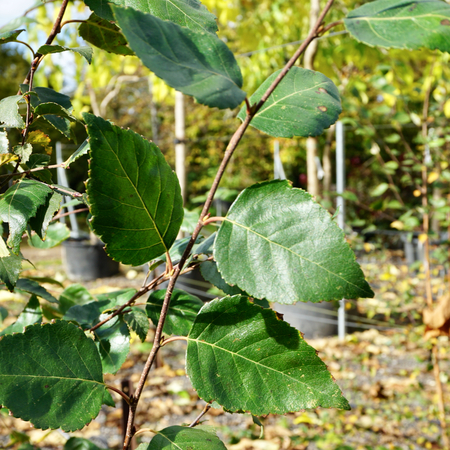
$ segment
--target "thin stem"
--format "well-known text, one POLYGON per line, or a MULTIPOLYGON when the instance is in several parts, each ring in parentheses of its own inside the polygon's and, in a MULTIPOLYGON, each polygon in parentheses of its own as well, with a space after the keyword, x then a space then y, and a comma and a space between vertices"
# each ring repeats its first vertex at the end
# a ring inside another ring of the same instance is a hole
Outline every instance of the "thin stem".
POLYGON ((321 36, 328 31, 334 27, 338 26, 344 23, 342 22, 344 21, 340 20, 332 23, 320 30, 320 34, 321 36))
POLYGON ((79 209, 72 211, 71 211, 64 213, 59 214, 55 216, 51 219, 51 222, 55 221, 63 217, 69 216, 69 215, 73 214, 77 214, 77 213, 89 211, 89 208, 81 208, 83 209, 79 209))
POLYGON ((246 108, 246 113, 249 114, 251 113, 251 106, 249 101, 247 97, 245 98, 246 108))
POLYGON ((173 272, 173 264, 170 255, 170 254, 167 250, 166 255, 166 272, 168 276, 171 276, 173 272))
POLYGON ((135 433, 134 437, 135 436, 137 436, 137 435, 150 432, 150 433, 157 434, 157 431, 153 431, 155 430, 148 428, 144 428, 139 430, 135 433))
POLYGON ((0 178, 8 177, 10 178, 14 176, 20 176, 29 174, 35 172, 42 171, 42 170, 58 168, 63 166, 63 163, 59 164, 51 165, 48 166, 36 168, 21 172, 19 172, 11 174, 4 174, 0 175, 0 178))
POLYGON ((206 404, 204 408, 200 414, 197 417, 197 418, 188 426, 192 428, 198 425, 202 417, 210 410, 211 406, 211 404, 206 404))
POLYGON ((174 268, 174 272, 169 282, 161 310, 160 318, 155 332, 152 350, 148 357, 136 389, 130 409, 129 417, 126 434, 123 446, 123 450, 128 450, 132 438, 134 434, 134 424, 137 406, 144 387, 145 382, 161 344, 162 331, 168 311, 173 290, 176 282, 199 234, 204 224, 204 219, 210 208, 215 194, 226 168, 236 148, 254 116, 257 112, 264 104, 297 60, 303 53, 312 40, 316 38, 318 30, 326 15, 335 0, 328 0, 327 4, 320 15, 318 20, 309 33, 308 36, 271 85, 257 104, 251 107, 251 111, 246 116, 243 122, 236 131, 229 142, 223 158, 204 205, 197 225, 179 262, 174 268))
POLYGON ((129 405, 130 403, 130 397, 122 391, 121 390, 114 387, 110 385, 106 384, 106 386, 108 389, 113 391, 120 395, 129 405))
POLYGON ((88 21, 84 20, 80 20, 72 19, 73 20, 68 20, 61 23, 60 27, 61 29, 66 25, 72 23, 85 23, 88 21))
POLYGON ((23 41, 17 40, 13 41, 24 45, 27 46, 32 53, 33 57, 34 60, 35 57, 35 53, 32 47, 27 43, 23 41))
POLYGON ((207 219, 203 221, 203 225, 205 226, 211 223, 218 222, 220 222, 226 220, 226 219, 227 218, 223 217, 215 216, 217 217, 213 217, 207 218, 207 219))
POLYGON ((165 346, 166 344, 174 341, 181 340, 187 341, 187 337, 183 336, 174 336, 167 339, 164 339, 161 344, 161 347, 165 346))

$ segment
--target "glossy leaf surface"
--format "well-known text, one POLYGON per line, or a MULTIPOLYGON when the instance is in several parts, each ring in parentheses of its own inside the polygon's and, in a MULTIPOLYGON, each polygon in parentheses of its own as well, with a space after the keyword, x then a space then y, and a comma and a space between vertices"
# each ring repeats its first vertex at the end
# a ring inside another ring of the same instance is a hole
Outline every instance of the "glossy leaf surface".
POLYGON ((70 231, 68 227, 63 223, 58 222, 53 224, 49 225, 46 235, 45 240, 41 240, 38 235, 33 235, 29 238, 28 243, 32 246, 37 248, 44 249, 52 248, 62 243, 62 242, 70 237, 70 231))
POLYGON ((109 21, 102 18, 94 14, 92 14, 87 21, 81 24, 79 28, 79 35, 88 42, 108 52, 123 55, 133 55, 134 53, 127 45, 127 41, 117 26, 109 21))
POLYGON ((0 341, 0 403, 8 408, 14 416, 30 422, 38 429, 61 428, 66 431, 73 431, 82 428, 99 414, 105 390, 102 373, 100 357, 93 341, 87 337, 77 326, 64 321, 58 321, 53 324, 29 326, 24 334, 20 333, 3 337, 0 341))
POLYGON ((177 177, 165 160, 157 146, 147 141, 137 134, 129 130, 123 130, 102 119, 86 113, 84 117, 87 124, 91 147, 90 176, 87 186, 87 190, 92 216, 92 228, 106 244, 106 251, 112 258, 125 264, 138 265, 143 264, 168 251, 175 240, 183 218, 183 212, 181 192, 177 177))
POLYGON ((79 54, 85 58, 88 62, 90 64, 92 60, 93 51, 91 47, 86 46, 73 48, 68 47, 59 45, 50 45, 46 44, 39 47, 38 52, 39 53, 44 55, 49 54, 59 53, 67 51, 71 51, 75 53, 79 54))
POLYGON ((200 269, 201 273, 205 280, 209 282, 215 286, 226 294, 231 295, 243 294, 246 295, 239 287, 230 285, 225 282, 217 268, 217 265, 215 261, 205 261, 200 265, 200 269))
POLYGON ((21 128, 25 127, 25 123, 22 118, 18 111, 18 102, 24 97, 21 95, 13 95, 15 96, 4 97, 0 102, 0 126, 3 127, 21 128))
POLYGON ((61 294, 59 298, 59 308, 61 313, 65 314, 72 306, 85 304, 95 300, 94 298, 85 287, 79 284, 74 284, 67 287, 61 294))
POLYGON ((60 209, 60 205, 63 198, 61 195, 53 191, 46 199, 45 203, 39 207, 34 217, 31 218, 29 222, 31 229, 34 230, 41 239, 45 239, 48 228, 51 220, 56 212, 60 209))
MULTIPOLYGON (((274 137, 315 136, 321 134, 323 130, 335 123, 342 109, 338 90, 332 81, 321 73, 293 66, 251 121, 252 126, 274 137)), ((271 75, 257 90, 249 99, 252 105, 258 102, 281 71, 280 70, 271 75)), ((245 105, 240 111, 238 117, 244 121, 246 114, 245 105)))
POLYGON ((36 281, 31 279, 26 278, 22 278, 17 281, 16 288, 35 295, 44 299, 52 303, 58 303, 57 299, 36 281))
POLYGON ((13 250, 16 254, 18 253, 22 235, 26 229, 27 223, 31 218, 35 216, 39 207, 45 204, 48 196, 52 193, 51 189, 41 183, 31 180, 24 179, 10 187, 0 199, 0 217, 1 221, 9 223, 9 230, 10 232, 7 243, 13 250))
POLYGON ((71 438, 67 440, 64 446, 64 450, 105 450, 100 448, 92 442, 87 439, 82 438, 78 437, 71 437, 71 438))
POLYGON ((124 319, 130 329, 136 333, 142 342, 144 342, 147 336, 149 329, 149 321, 145 311, 137 307, 132 307, 130 312, 124 315, 124 319))
POLYGON ((73 162, 77 160, 84 155, 88 154, 90 147, 89 141, 86 139, 80 146, 67 160, 64 164, 64 168, 68 168, 73 162))
POLYGON ((214 257, 221 275, 228 284, 236 285, 253 297, 266 299, 284 304, 291 304, 297 301, 308 301, 317 302, 345 298, 373 297, 373 293, 366 281, 352 251, 346 242, 343 232, 333 220, 329 213, 316 203, 309 194, 302 190, 292 188, 287 181, 272 181, 254 185, 243 191, 230 209, 218 232, 215 242, 214 257))
POLYGON ((412 50, 426 47, 432 50, 438 49, 444 52, 450 52, 450 5, 440 0, 377 0, 366 4, 350 12, 344 22, 347 29, 354 38, 371 46, 379 46, 389 48, 403 48, 412 50))
POLYGON ((25 328, 26 327, 41 322, 43 317, 41 308, 40 307, 39 301, 35 295, 32 295, 30 299, 26 305, 24 309, 20 314, 15 322, 0 332, 0 336, 16 333, 23 333, 25 328))
MULTIPOLYGON (((168 312, 164 325, 163 332, 170 334, 182 335, 184 336, 188 334, 198 312, 203 305, 203 303, 199 298, 179 289, 174 289, 171 300, 168 312)), ((156 326, 158 323, 163 302, 167 290, 157 290, 150 295, 147 301, 146 310, 148 316, 156 326)))
POLYGON ((0 45, 3 44, 16 41, 18 36, 26 29, 19 29, 21 30, 16 30, 8 31, 0 33, 0 45))
POLYGON ((283 321, 278 319, 274 311, 251 304, 245 297, 236 296, 213 300, 204 306, 198 315, 188 336, 187 359, 187 373, 199 396, 208 402, 215 401, 231 412, 249 412, 255 415, 278 414, 320 407, 331 407, 350 409, 348 403, 333 380, 325 365, 317 355, 315 350, 306 343, 298 331, 283 321))
POLYGON ((150 444, 141 444, 137 450, 226 450, 225 446, 216 435, 200 429, 180 426, 172 426, 159 431, 158 431, 156 436, 152 438, 150 444))
POLYGON ((187 95, 193 96, 199 103, 222 109, 227 108, 235 108, 245 99, 245 92, 241 90, 242 84, 242 75, 233 55, 224 42, 214 34, 202 31, 195 31, 141 12, 128 8, 127 9, 114 6, 113 10, 116 18, 131 47, 146 66, 169 85, 179 91, 187 95))

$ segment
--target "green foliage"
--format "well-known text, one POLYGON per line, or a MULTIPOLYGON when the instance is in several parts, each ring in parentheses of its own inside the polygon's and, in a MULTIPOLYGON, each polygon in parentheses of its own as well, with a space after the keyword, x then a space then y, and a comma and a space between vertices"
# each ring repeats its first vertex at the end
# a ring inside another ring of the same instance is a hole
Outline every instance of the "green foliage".
POLYGON ((349 405, 313 348, 304 341, 299 332, 277 317, 274 311, 251 304, 245 297, 235 296, 212 301, 201 309, 188 336, 187 361, 187 373, 200 397, 208 402, 215 401, 231 412, 249 412, 255 415, 263 415, 271 413, 282 414, 287 412, 319 407, 335 407, 349 409, 349 405))
POLYGON ((5 336, 0 341, 0 349, 2 356, 0 363, 0 403, 9 409, 14 416, 29 421, 37 428, 61 428, 66 431, 81 429, 97 415, 102 403, 105 387, 102 374, 100 357, 93 341, 87 337, 79 328, 65 321, 59 321, 53 324, 32 325, 23 333, 5 336))
POLYGON ((195 31, 141 12, 130 8, 126 9, 115 6, 113 8, 115 16, 132 49, 147 67, 170 86, 186 94, 194 97, 201 104, 222 109, 236 107, 245 99, 245 93, 241 90, 242 84, 242 75, 233 55, 226 45, 216 35, 202 31, 195 31))
MULTIPOLYGON (((317 136, 336 121, 341 111, 339 93, 332 81, 320 73, 301 68, 293 67, 257 113, 250 124, 256 128, 274 137, 317 136)), ((257 103, 279 74, 281 70, 272 74, 249 99, 252 104, 257 103)), ((244 106, 238 116, 243 121, 247 112, 244 106)))
POLYGON ((0 332, 0 336, 16 333, 23 333, 26 327, 37 323, 41 323, 43 316, 39 301, 37 297, 33 294, 23 310, 16 321, 12 324, 0 332))
POLYGON ((219 271, 228 284, 236 285, 252 296, 278 302, 284 304, 291 304, 297 301, 319 301, 346 298, 370 297, 374 295, 367 283, 351 249, 345 241, 343 233, 328 213, 315 202, 308 193, 298 189, 294 189, 285 181, 274 181, 258 184, 246 189, 238 198, 231 208, 220 228, 214 246, 214 256, 217 262, 219 271))
POLYGON ((388 48, 395 48, 418 49, 422 47, 426 47, 433 50, 450 51, 449 39, 450 35, 450 5, 440 0, 378 0, 366 4, 350 12, 344 22, 349 32, 358 40, 372 46, 378 46, 388 48))
POLYGON ((112 258, 126 264, 137 265, 145 263, 168 251, 175 239, 182 222, 183 212, 180 188, 176 176, 165 161, 163 156, 157 147, 131 131, 125 131, 100 118, 85 113, 90 141, 90 177, 86 186, 92 215, 92 228, 106 244, 106 251, 112 258))

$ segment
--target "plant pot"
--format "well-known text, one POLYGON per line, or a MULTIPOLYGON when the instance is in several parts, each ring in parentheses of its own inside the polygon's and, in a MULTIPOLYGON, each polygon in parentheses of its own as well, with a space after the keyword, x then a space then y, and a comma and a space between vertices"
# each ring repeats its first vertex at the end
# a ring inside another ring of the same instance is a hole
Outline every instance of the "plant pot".
POLYGON ((86 281, 113 276, 119 272, 119 263, 111 259, 105 252, 103 243, 92 244, 89 240, 80 240, 70 239, 62 243, 62 256, 63 262, 67 276, 72 281, 86 281))

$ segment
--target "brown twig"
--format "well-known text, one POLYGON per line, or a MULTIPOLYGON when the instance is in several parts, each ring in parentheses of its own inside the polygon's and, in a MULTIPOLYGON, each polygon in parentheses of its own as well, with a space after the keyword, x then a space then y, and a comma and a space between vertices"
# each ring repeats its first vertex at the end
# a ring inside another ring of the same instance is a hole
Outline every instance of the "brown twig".
POLYGON ((226 218, 224 217, 216 216, 214 217, 210 217, 204 220, 203 222, 203 226, 205 226, 215 222, 220 222, 226 220, 226 218))
POLYGON ((88 22, 86 20, 82 20, 72 19, 73 20, 68 20, 61 23, 60 28, 61 29, 66 25, 72 23, 84 23, 88 22))
POLYGON ((134 434, 134 424, 137 406, 144 387, 145 382, 161 344, 162 329, 167 315, 172 294, 175 284, 198 236, 204 224, 203 220, 208 213, 210 207, 219 184, 227 166, 236 148, 249 125, 252 119, 267 100, 311 42, 317 37, 317 32, 326 15, 334 2, 334 0, 328 0, 314 27, 310 31, 308 36, 264 94, 260 101, 251 107, 243 122, 236 131, 230 141, 226 149, 225 153, 202 210, 199 220, 187 246, 177 266, 175 266, 173 275, 170 279, 166 292, 161 311, 160 319, 155 332, 152 350, 148 357, 139 381, 131 404, 126 436, 123 446, 123 450, 128 450, 132 438, 134 434))
POLYGON ((167 339, 162 340, 161 345, 161 347, 165 346, 168 343, 173 342, 178 340, 182 340, 187 341, 187 337, 183 336, 173 336, 167 339))
POLYGON ((130 397, 122 391, 121 390, 114 387, 110 385, 106 384, 107 389, 111 390, 115 392, 121 396, 129 405, 130 403, 130 397))
POLYGON ((32 47, 27 43, 23 41, 17 40, 14 41, 14 42, 22 44, 28 47, 31 52, 32 52, 33 58, 34 60, 35 56, 35 53, 32 47))
POLYGON ((197 417, 189 426, 191 428, 192 428, 198 425, 201 419, 211 408, 211 404, 206 404, 203 410, 202 411, 197 417))
POLYGON ((2 174, 1 173, 0 178, 18 176, 27 175, 31 173, 41 171, 47 169, 52 169, 56 168, 61 167, 64 165, 62 164, 54 164, 56 165, 51 165, 43 167, 36 168, 21 172, 17 172, 12 174, 2 174))
POLYGON ((64 213, 59 214, 55 216, 51 219, 51 222, 58 220, 63 217, 69 216, 69 215, 78 213, 83 212, 89 211, 89 208, 82 208, 72 211, 71 211, 64 213))
POLYGON ((328 31, 334 27, 338 26, 343 24, 343 22, 344 21, 340 20, 332 23, 320 30, 320 34, 321 36, 328 31))

